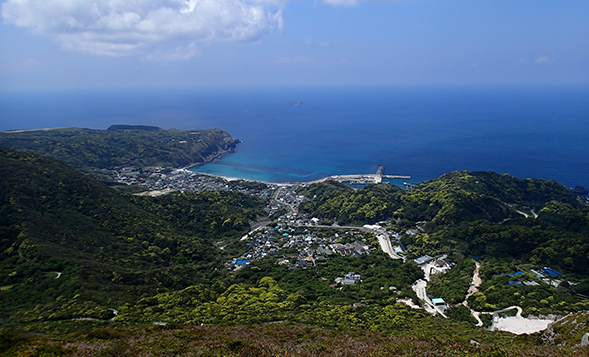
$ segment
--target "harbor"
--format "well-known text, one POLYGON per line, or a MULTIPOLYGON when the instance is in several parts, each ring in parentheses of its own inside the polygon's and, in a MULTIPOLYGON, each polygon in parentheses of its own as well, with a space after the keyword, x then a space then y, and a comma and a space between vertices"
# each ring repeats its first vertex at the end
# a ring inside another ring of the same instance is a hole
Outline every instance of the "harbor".
POLYGON ((382 183, 384 178, 389 179, 411 179, 411 176, 405 175, 384 175, 384 165, 378 165, 377 171, 373 174, 363 174, 341 175, 335 175, 329 176, 319 180, 314 181, 311 183, 318 182, 323 182, 327 180, 334 180, 343 183, 347 183, 351 185, 365 185, 371 183, 382 183))

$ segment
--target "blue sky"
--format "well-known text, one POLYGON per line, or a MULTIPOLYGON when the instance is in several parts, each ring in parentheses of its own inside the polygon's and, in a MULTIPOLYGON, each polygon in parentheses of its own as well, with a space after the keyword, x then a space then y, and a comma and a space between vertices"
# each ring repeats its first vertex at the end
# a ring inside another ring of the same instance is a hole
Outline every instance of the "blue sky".
POLYGON ((166 87, 283 86, 308 85, 583 85, 589 84, 589 1, 497 0, 444 1, 436 0, 373 1, 351 0, 6 0, 2 2, 2 20, 0 38, 0 89, 166 87))

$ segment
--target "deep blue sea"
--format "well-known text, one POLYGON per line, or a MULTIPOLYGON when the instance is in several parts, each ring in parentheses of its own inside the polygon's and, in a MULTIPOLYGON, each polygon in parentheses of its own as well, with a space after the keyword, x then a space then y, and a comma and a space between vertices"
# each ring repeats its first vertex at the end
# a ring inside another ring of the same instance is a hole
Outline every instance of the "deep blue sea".
POLYGON ((0 92, 0 130, 22 129, 71 126, 104 129, 113 124, 137 124, 154 125, 166 128, 194 129, 221 128, 243 141, 234 153, 217 162, 199 167, 196 171, 213 174, 276 182, 308 181, 335 174, 375 173, 378 164, 385 164, 385 174, 411 175, 413 183, 434 178, 452 170, 480 170, 511 174, 521 178, 530 177, 556 180, 568 186, 581 185, 589 188, 589 87, 449 88, 380 88, 290 88, 190 90, 175 90, 12 92, 0 92), (307 106, 290 106, 289 101, 305 101, 307 106))

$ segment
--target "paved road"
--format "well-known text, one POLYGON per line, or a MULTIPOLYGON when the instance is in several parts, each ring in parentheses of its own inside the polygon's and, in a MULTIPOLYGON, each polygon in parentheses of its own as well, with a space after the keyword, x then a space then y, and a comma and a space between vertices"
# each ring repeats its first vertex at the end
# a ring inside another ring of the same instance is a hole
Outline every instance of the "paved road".
POLYGON ((250 231, 248 234, 259 229, 260 228, 265 226, 271 222, 271 220, 266 217, 262 219, 251 225, 250 231))
POLYGON ((412 288, 415 292, 418 298, 422 301, 424 309, 429 313, 433 315, 440 313, 434 306, 429 299, 426 292, 427 282, 426 280, 421 279, 412 284, 412 288))

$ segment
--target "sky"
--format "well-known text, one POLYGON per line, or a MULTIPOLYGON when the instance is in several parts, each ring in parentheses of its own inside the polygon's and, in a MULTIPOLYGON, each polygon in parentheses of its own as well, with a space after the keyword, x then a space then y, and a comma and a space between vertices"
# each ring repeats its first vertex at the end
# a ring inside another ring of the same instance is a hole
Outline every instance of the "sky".
POLYGON ((503 85, 589 85, 589 0, 492 0, 191 0, 5 0, 1 2, 0 53, 0 90, 83 88, 154 88, 278 86, 350 86, 449 85, 456 86, 503 85))

